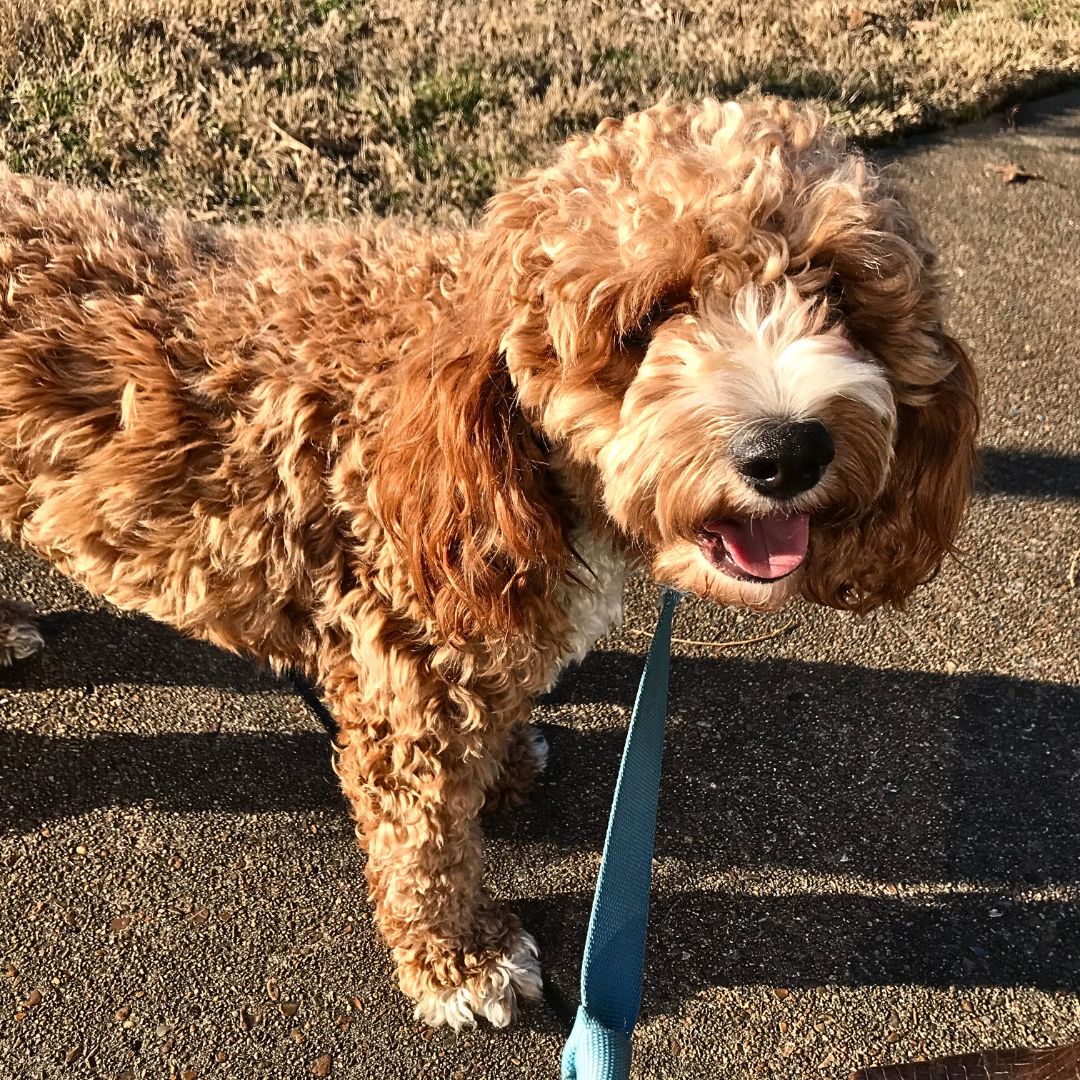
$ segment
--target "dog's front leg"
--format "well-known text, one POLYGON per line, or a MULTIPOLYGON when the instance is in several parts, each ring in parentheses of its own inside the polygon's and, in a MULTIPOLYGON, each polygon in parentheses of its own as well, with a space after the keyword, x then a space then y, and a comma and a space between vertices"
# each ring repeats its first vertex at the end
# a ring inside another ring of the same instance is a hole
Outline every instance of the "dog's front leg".
POLYGON ((379 680, 363 677, 325 680, 328 702, 339 723, 337 771, 358 824, 357 833, 368 854, 367 873, 379 931, 393 950, 401 989, 417 1002, 416 1016, 433 1025, 468 1026, 480 1015, 498 1027, 512 1019, 516 998, 538 998, 541 982, 535 944, 516 917, 494 902, 482 888, 484 861, 479 816, 489 789, 497 778, 510 729, 521 721, 527 702, 509 702, 497 695, 434 678, 427 667, 396 655, 379 680))

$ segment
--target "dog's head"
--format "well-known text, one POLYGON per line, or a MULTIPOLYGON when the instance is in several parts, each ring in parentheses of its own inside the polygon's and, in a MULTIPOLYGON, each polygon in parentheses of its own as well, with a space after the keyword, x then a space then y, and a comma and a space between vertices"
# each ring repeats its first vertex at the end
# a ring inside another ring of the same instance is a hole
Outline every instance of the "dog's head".
POLYGON ((477 251, 465 273, 460 357, 449 365, 468 386, 474 408, 456 438, 479 440, 486 463, 469 460, 465 503, 480 504, 476 483, 503 485, 503 494, 490 496, 501 536, 480 557, 504 570, 482 584, 499 589, 498 611, 566 539, 538 445, 554 448, 590 485, 607 518, 662 582, 714 599, 768 610, 800 592, 820 602, 860 610, 903 599, 934 571, 954 541, 969 490, 977 419, 974 370, 961 347, 942 329, 942 284, 931 247, 894 193, 818 114, 782 101, 653 108, 569 142, 553 166, 534 172, 494 199, 482 225, 477 251), (505 418, 493 437, 483 415, 492 410, 505 418), (490 456, 513 459, 492 472, 490 456), (477 411, 478 393, 492 404, 477 411))

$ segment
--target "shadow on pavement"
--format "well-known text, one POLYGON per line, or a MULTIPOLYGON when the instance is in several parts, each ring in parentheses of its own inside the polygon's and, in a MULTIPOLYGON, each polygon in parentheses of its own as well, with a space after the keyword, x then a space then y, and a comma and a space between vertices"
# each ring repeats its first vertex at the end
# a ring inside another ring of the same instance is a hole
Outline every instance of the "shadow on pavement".
POLYGON ((980 487, 991 492, 1066 500, 1080 500, 1080 455, 1055 454, 1021 450, 984 448, 980 455, 984 467, 980 487))
MULTIPOLYGON (((897 900, 853 895, 750 896, 688 890, 672 895, 654 895, 651 912, 644 1003, 645 1014, 678 1013, 686 1002, 710 987, 761 985, 784 988, 910 984, 957 987, 1018 986, 1070 991, 1080 989, 1076 959, 1080 945, 1080 924, 1074 904, 1063 901, 1012 902, 1007 894, 949 895, 934 901, 897 900)), ((577 965, 582 954, 591 901, 590 895, 555 895, 538 902, 515 903, 515 909, 541 945, 549 1005, 556 1016, 568 1021, 577 998, 577 965)))
POLYGON ((45 650, 30 662, 0 670, 0 688, 39 690, 44 689, 83 688, 120 684, 137 684, 159 686, 192 686, 226 689, 241 693, 270 691, 283 688, 273 674, 245 657, 234 655, 209 643, 189 638, 150 618, 105 608, 93 611, 69 610, 43 615, 40 625, 47 644, 45 650))
MULTIPOLYGON (((657 855, 692 876, 726 874, 717 888, 681 887, 662 875, 653 915, 654 957, 688 952, 689 960, 651 963, 650 1008, 665 1010, 707 986, 730 984, 808 985, 919 982, 936 985, 1034 985, 1049 988, 1080 988, 1080 908, 1068 897, 1059 900, 1052 887, 1080 883, 1077 717, 1080 713, 1080 687, 994 676, 870 670, 840 664, 676 658, 673 666, 670 725, 657 855), (803 891, 770 895, 769 874, 780 867, 807 875, 803 891), (937 881, 968 883, 937 895, 911 895, 909 885, 937 881), (752 896, 741 883, 758 877, 752 896)), ((8 831, 30 830, 45 820, 107 806, 151 805, 160 812, 346 810, 329 767, 329 741, 322 733, 122 734, 55 738, 9 730, 0 735, 0 824, 8 831)), ((600 651, 569 672, 537 711, 552 741, 552 769, 527 808, 487 824, 496 843, 515 843, 518 861, 540 858, 552 848, 571 852, 599 850, 623 732, 569 726, 569 706, 602 703, 627 707, 640 670, 640 655, 600 651)), ((515 902, 545 948, 554 997, 572 1001, 590 898, 584 891, 515 902)), ((181 670, 211 658, 210 682, 264 678, 247 665, 203 645, 173 640, 181 670)), ((123 679, 147 675, 120 633, 123 679)), ((48 671, 26 669, 20 680, 32 686, 47 680, 48 671)), ((153 623, 113 620, 141 635, 153 623)))
MULTIPOLYGON (((706 859, 720 868, 793 867, 809 872, 854 873, 885 882, 963 880, 993 885, 1080 883, 1080 799, 1075 798, 1080 772, 1080 687, 985 674, 944 675, 823 663, 674 658, 658 851, 690 861, 706 859), (703 822, 712 830, 707 857, 701 842, 703 822)), ((530 838, 595 850, 600 844, 621 745, 622 731, 595 735, 570 726, 551 727, 552 763, 546 786, 574 791, 573 815, 536 814, 528 827, 530 838)), ((640 656, 600 650, 568 673, 545 702, 557 721, 561 706, 602 702, 627 706, 641 669, 640 656)))

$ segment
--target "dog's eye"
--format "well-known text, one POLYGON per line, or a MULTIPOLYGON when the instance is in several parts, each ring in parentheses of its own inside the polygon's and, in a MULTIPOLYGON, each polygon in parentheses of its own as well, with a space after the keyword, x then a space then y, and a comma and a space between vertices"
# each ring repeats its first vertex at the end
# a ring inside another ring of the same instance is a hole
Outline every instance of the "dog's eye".
POLYGON ((654 331, 659 324, 672 313, 668 300, 661 299, 655 302, 646 314, 630 329, 619 336, 618 341, 619 350, 626 352, 641 351, 648 347, 652 339, 654 331))
POLYGON ((823 291, 826 304, 826 326, 830 327, 838 323, 845 313, 845 300, 844 281, 840 276, 834 274, 827 283, 823 291))

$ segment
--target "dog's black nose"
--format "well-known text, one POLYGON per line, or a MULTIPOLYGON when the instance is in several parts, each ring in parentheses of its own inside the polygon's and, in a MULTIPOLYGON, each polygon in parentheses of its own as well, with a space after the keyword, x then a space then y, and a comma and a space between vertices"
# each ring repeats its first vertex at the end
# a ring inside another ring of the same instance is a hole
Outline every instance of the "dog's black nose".
POLYGON ((812 488, 818 483, 835 454, 834 444, 826 427, 818 421, 767 421, 753 426, 736 439, 731 450, 734 464, 749 486, 761 494, 780 499, 790 498, 812 488))

